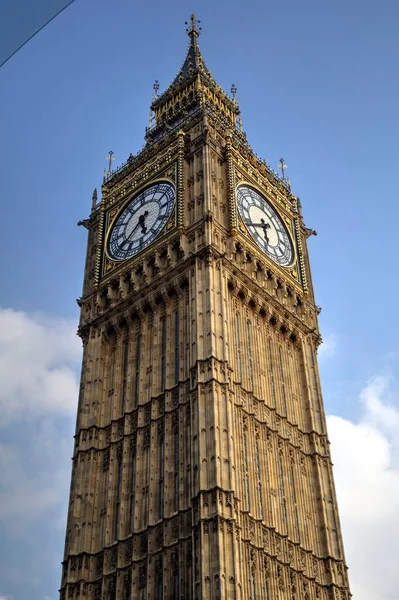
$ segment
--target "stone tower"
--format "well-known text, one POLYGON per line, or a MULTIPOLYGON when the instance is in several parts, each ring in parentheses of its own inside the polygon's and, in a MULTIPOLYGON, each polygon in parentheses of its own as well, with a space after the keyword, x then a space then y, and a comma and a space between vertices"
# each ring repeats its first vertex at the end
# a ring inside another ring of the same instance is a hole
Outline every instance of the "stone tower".
POLYGON ((165 92, 152 98, 152 120, 143 150, 105 178, 100 203, 95 192, 90 217, 82 223, 89 232, 79 331, 84 349, 61 591, 61 600, 348 600, 350 596, 316 356, 320 340, 306 241, 312 231, 304 226, 299 199, 292 194, 287 180, 278 176, 252 150, 241 127, 240 113, 233 86, 231 98, 222 91, 203 61, 198 44, 198 23, 193 15, 188 28, 189 50, 180 72, 165 92))

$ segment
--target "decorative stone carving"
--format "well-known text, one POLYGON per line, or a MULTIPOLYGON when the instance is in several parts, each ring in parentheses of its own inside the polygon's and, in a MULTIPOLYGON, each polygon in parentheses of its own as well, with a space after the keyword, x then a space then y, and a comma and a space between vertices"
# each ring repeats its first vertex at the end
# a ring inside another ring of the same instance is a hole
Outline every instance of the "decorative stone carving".
POLYGON ((108 553, 108 566, 109 570, 114 570, 117 568, 118 556, 117 549, 115 546, 114 548, 110 549, 108 553))
POLYGON ((147 566, 144 560, 139 566, 139 589, 144 589, 146 585, 147 581, 147 566))
POLYGON ((147 425, 143 430, 143 449, 146 450, 150 447, 151 437, 151 432, 150 425, 147 425))
POLYGON ((172 539, 174 540, 178 539, 179 535, 179 522, 178 518, 174 518, 171 523, 172 539))
POLYGON ((110 452, 109 448, 106 448, 103 454, 103 472, 108 471, 110 462, 110 452))
POLYGON ((133 543, 132 539, 129 539, 125 544, 125 561, 126 563, 131 561, 132 559, 133 543))

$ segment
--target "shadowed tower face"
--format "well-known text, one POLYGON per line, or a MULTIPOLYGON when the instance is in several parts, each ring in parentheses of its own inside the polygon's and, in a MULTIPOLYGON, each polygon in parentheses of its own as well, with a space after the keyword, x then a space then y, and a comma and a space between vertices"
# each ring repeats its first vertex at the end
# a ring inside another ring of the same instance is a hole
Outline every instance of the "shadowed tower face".
POLYGON ((144 150, 105 177, 100 203, 95 192, 90 217, 82 222, 89 230, 79 332, 84 348, 61 592, 61 599, 104 600, 346 600, 350 598, 316 356, 320 340, 306 242, 311 231, 304 226, 299 199, 292 194, 290 186, 254 154, 243 133, 235 86, 229 98, 216 83, 200 55, 198 23, 193 16, 188 28, 189 48, 184 64, 173 83, 159 96, 156 83, 144 150))

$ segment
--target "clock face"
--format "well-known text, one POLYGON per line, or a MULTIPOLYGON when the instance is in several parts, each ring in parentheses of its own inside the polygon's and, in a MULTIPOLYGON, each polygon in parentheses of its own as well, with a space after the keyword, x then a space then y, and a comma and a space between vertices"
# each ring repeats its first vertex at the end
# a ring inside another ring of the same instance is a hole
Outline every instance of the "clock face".
POLYGON ((151 243, 158 235, 165 226, 173 210, 176 195, 173 185, 167 182, 162 181, 153 184, 143 190, 132 198, 116 219, 112 227, 108 242, 108 254, 115 260, 122 260, 132 257, 151 243))
POLYGON ((287 230, 277 213, 262 195, 253 188, 245 185, 237 187, 237 201, 240 214, 249 232, 264 252, 273 260, 277 263, 283 266, 289 266, 293 261, 294 255, 292 243, 287 230))

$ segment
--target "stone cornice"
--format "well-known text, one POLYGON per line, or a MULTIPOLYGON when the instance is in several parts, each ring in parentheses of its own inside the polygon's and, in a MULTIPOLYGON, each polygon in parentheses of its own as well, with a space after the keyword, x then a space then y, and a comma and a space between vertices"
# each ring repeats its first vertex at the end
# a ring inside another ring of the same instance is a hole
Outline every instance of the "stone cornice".
POLYGON ((211 531, 229 532, 253 549, 264 564, 266 571, 279 565, 289 569, 299 577, 322 586, 327 586, 340 590, 347 589, 340 584, 340 577, 348 570, 344 561, 330 556, 319 556, 278 532, 272 527, 268 527, 263 523, 240 511, 230 519, 217 514, 205 518, 195 519, 195 523, 188 527, 187 521, 196 504, 205 500, 205 496, 215 494, 216 502, 219 495, 227 499, 231 492, 220 488, 209 490, 201 490, 193 499, 193 507, 169 516, 156 523, 132 534, 124 539, 105 546, 103 550, 95 553, 85 552, 68 555, 63 562, 63 573, 62 588, 69 584, 95 584, 99 577, 104 578, 140 564, 146 559, 152 560, 158 555, 159 549, 157 539, 162 538, 162 549, 171 552, 177 545, 191 541, 192 532, 205 535, 211 531), (84 569, 94 571, 97 575, 91 579, 81 578, 80 571, 84 569), (145 552, 140 552, 140 547, 145 545, 145 552))
POLYGON ((222 260, 225 267, 229 274, 229 281, 237 297, 241 297, 249 306, 250 301, 252 307, 256 307, 259 312, 263 310, 265 314, 270 313, 270 319, 274 318, 275 322, 284 325, 286 331, 299 332, 305 335, 312 335, 316 343, 320 343, 321 339, 317 327, 317 311, 315 306, 311 303, 304 299, 303 301, 307 308, 308 314, 314 314, 313 322, 307 324, 305 318, 301 319, 295 314, 289 306, 285 305, 262 286, 253 278, 248 276, 242 269, 234 264, 232 260, 225 256, 222 260))

